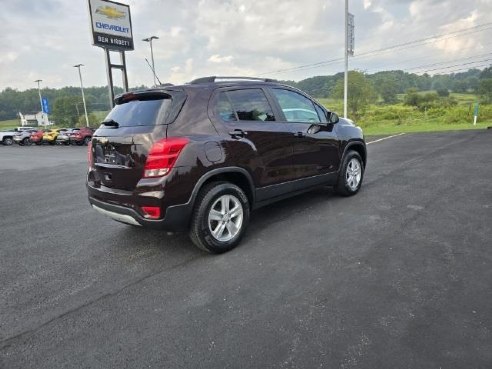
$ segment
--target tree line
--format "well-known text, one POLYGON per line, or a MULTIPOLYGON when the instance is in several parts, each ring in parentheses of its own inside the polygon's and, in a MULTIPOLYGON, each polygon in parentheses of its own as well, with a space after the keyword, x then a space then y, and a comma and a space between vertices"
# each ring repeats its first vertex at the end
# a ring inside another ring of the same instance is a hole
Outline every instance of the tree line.
MULTIPOLYGON (((430 75, 426 73, 420 75, 399 70, 391 71, 385 71, 369 74, 361 72, 374 87, 376 91, 386 102, 390 102, 398 94, 405 93, 409 88, 414 88, 420 91, 433 90, 445 90, 462 93, 474 91, 479 87, 480 79, 492 78, 492 66, 482 71, 478 69, 470 69, 466 72, 436 75, 430 75)), ((339 73, 329 76, 319 76, 308 78, 298 82, 292 81, 281 81, 298 88, 317 98, 327 98, 332 97, 336 84, 343 79, 343 73, 339 73)))
MULTIPOLYGON (((482 103, 492 104, 492 66, 483 70, 475 69, 470 69, 466 72, 432 76, 427 74, 419 75, 402 71, 387 71, 369 74, 357 71, 350 71, 348 81, 348 111, 356 118, 362 116, 369 104, 377 102, 384 104, 392 104, 398 102, 398 94, 404 94, 403 103, 408 106, 412 106, 424 111, 431 108, 446 108, 457 104, 456 100, 450 96, 450 91, 460 93, 474 93, 478 95, 482 103)), ((332 76, 319 76, 306 79, 298 82, 288 81, 283 82, 298 88, 318 98, 329 98, 342 99, 344 90, 343 72, 332 76)))
MULTIPOLYGON (((473 92, 481 96, 482 102, 492 103, 492 66, 483 70, 471 69, 465 72, 440 75, 430 75, 425 73, 420 75, 399 70, 378 72, 371 74, 355 71, 349 72, 349 108, 352 114, 358 115, 370 103, 379 100, 385 103, 393 103, 397 101, 397 95, 409 92, 404 100, 408 105, 423 106, 427 104, 443 104, 447 101, 438 98, 444 98, 449 95, 449 91, 462 93, 473 92), (438 91, 427 96, 417 92, 430 90, 438 91)), ((41 90, 42 96, 48 98, 51 106, 51 119, 59 125, 77 125, 84 113, 80 87, 64 87, 59 89, 45 88, 41 90)), ((39 94, 36 88, 20 91, 8 87, 0 92, 0 120, 16 119, 19 113, 34 113, 40 110, 39 94)), ((334 75, 312 77, 297 82, 293 81, 280 81, 286 84, 296 87, 317 98, 343 98, 343 72, 334 75)), ((84 89, 90 120, 96 124, 96 117, 92 112, 110 110, 108 87, 89 87, 84 89)), ((115 88, 115 94, 122 93, 122 88, 115 88)), ((131 89, 146 88, 145 86, 139 86, 131 89)))

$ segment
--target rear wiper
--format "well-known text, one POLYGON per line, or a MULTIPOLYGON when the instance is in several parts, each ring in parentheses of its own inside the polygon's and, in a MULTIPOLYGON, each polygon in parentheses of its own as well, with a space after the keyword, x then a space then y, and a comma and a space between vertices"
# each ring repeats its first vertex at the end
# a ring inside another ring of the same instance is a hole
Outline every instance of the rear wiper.
POLYGON ((112 119, 108 120, 102 121, 101 125, 102 123, 103 125, 117 128, 119 127, 119 123, 117 122, 112 119))

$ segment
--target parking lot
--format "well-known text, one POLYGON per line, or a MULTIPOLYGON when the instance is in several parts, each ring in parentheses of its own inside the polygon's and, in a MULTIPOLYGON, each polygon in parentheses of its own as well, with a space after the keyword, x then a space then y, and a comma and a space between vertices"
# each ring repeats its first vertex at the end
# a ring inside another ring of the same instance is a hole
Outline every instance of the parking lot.
POLYGON ((220 256, 208 255, 193 246, 186 235, 146 230, 119 224, 90 209, 85 191, 86 147, 0 146, 0 368, 465 368, 492 368, 492 130, 420 134, 408 134, 369 144, 369 159, 362 191, 349 199, 335 196, 329 189, 321 189, 254 211, 248 232, 240 247, 220 256))

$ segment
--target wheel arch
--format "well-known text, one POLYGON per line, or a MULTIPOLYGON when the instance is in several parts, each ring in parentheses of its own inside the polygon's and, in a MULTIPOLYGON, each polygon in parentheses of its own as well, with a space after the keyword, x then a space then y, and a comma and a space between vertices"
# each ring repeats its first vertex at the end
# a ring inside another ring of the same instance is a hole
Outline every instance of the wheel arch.
POLYGON ((365 169, 367 162, 367 151, 365 143, 362 141, 349 141, 345 147, 342 157, 342 159, 343 159, 348 151, 353 150, 351 151, 356 151, 361 156, 363 163, 365 169))
POLYGON ((254 183, 250 174, 246 169, 238 167, 226 167, 222 168, 218 168, 210 171, 205 174, 199 179, 192 192, 191 201, 192 207, 194 207, 197 196, 200 190, 209 183, 216 181, 226 181, 234 184, 243 190, 247 197, 251 207, 253 206, 255 199, 254 183))

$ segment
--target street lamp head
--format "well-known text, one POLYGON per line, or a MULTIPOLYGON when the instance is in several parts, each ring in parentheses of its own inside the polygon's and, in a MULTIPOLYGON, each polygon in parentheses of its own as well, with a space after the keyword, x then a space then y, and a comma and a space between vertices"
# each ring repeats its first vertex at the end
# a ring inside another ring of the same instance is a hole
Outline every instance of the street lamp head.
POLYGON ((80 67, 85 65, 81 64, 76 64, 78 65, 74 65, 73 67, 80 68, 80 67))
POLYGON ((33 81, 37 83, 42 82, 42 80, 40 79, 33 81))
POLYGON ((153 36, 146 38, 141 41, 150 42, 155 39, 159 39, 160 38, 156 36, 153 36))

